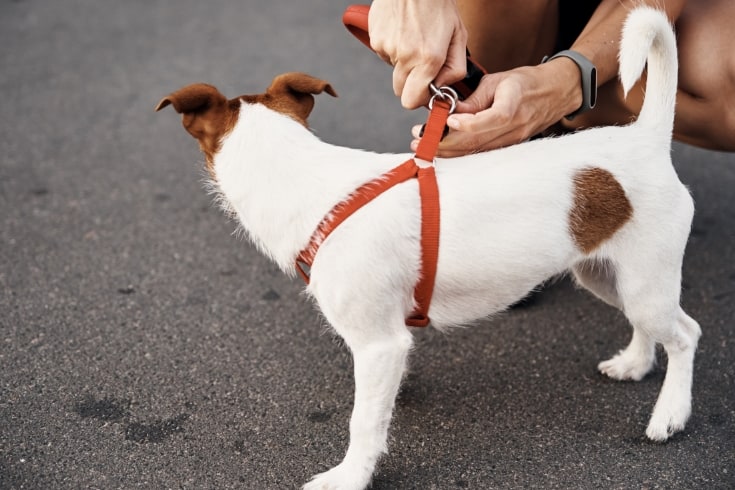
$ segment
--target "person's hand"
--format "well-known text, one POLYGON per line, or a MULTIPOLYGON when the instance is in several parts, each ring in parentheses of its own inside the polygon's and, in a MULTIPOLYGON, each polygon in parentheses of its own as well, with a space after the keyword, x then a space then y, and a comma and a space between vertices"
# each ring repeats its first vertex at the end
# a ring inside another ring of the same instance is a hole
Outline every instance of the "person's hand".
MULTIPOLYGON (((458 103, 457 112, 449 117, 447 123, 451 130, 440 144, 436 155, 442 157, 453 157, 511 145, 525 140, 549 127, 577 109, 582 104, 582 94, 579 70, 574 62, 565 58, 558 58, 548 63, 536 66, 528 66, 486 75, 475 92, 463 102, 458 103)), ((413 140, 410 147, 414 152, 417 148, 420 126, 412 128, 413 140)))
POLYGON ((385 61, 393 66, 393 89, 405 108, 412 109, 425 105, 429 98, 429 84, 433 81, 438 85, 447 85, 462 79, 466 74, 466 52, 467 32, 462 22, 454 0, 374 0, 371 5, 368 24, 372 49, 385 61))

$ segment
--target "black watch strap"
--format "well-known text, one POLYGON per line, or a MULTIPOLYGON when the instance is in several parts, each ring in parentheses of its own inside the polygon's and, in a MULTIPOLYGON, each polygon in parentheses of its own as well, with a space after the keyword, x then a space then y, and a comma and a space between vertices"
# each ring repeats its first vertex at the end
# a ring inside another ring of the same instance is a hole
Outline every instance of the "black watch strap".
POLYGON ((573 50, 563 50, 549 57, 547 56, 543 58, 542 63, 544 63, 559 57, 566 57, 574 61, 580 71, 583 96, 582 106, 578 109, 565 117, 571 121, 576 116, 591 109, 595 106, 597 95, 597 74, 595 65, 583 55, 573 50))

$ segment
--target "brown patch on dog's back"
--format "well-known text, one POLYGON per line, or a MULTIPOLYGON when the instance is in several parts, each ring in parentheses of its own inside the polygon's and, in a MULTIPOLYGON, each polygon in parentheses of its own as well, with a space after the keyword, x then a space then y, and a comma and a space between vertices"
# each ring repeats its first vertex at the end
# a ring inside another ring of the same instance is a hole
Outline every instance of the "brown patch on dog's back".
POLYGON ((621 185, 609 171, 599 168, 593 167, 580 170, 573 177, 574 191, 574 200, 569 216, 569 225, 571 234, 577 245, 583 252, 590 253, 605 241, 611 237, 632 217, 633 209, 621 185))

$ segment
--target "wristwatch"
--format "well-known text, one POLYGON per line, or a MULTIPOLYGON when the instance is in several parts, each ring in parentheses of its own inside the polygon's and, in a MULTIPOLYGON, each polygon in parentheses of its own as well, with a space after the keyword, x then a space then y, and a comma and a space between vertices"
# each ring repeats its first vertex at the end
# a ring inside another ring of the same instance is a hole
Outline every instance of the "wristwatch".
POLYGON ((550 57, 546 55, 541 62, 544 63, 559 57, 566 57, 572 60, 576 64, 580 71, 581 77, 583 101, 579 109, 564 117, 571 121, 574 117, 591 109, 595 106, 597 95, 597 74, 595 65, 583 55, 573 50, 563 50, 550 57))

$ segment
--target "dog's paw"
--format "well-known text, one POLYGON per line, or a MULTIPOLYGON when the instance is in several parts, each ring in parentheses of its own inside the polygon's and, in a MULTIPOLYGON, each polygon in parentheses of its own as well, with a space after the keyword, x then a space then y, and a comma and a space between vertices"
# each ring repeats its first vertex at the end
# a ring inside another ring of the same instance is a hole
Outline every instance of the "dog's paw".
POLYGON ((627 351, 622 351, 610 359, 599 363, 598 370, 602 373, 613 379, 639 381, 653 368, 654 359, 638 355, 632 355, 627 351))
POLYGON ((646 430, 647 437, 653 441, 659 442, 663 442, 676 433, 684 429, 690 414, 688 409, 675 412, 671 411, 660 411, 666 413, 659 414, 655 411, 646 430))
POLYGON ((691 401, 690 397, 683 396, 679 397, 672 396, 665 399, 660 398, 657 402, 645 433, 651 441, 663 442, 676 433, 683 430, 691 413, 691 401))
POLYGON ((363 469, 347 465, 343 463, 326 472, 316 475, 307 483, 303 486, 302 490, 364 490, 369 484, 371 475, 371 471, 367 471, 363 469))

